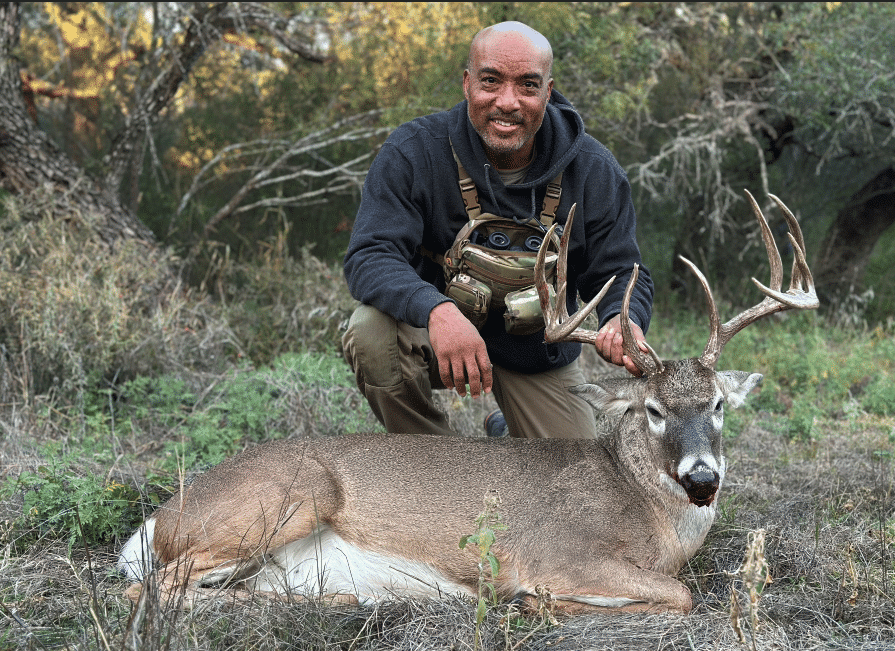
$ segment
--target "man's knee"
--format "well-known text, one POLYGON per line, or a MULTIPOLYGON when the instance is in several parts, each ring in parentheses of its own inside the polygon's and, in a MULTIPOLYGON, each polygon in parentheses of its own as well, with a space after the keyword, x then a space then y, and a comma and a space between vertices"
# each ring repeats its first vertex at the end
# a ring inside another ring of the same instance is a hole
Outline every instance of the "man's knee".
POLYGON ((368 305, 360 305, 351 316, 347 329, 342 339, 343 351, 346 360, 356 374, 359 383, 382 387, 393 386, 403 381, 398 355, 398 324, 394 318, 368 305))

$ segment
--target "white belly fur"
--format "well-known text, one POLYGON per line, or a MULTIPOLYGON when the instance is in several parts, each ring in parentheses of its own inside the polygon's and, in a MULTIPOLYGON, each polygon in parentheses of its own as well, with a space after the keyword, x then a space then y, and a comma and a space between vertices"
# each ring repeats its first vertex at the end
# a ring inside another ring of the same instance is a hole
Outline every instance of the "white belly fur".
MULTIPOLYGON (((298 594, 310 597, 341 594, 355 595, 361 604, 375 603, 399 596, 418 598, 439 598, 451 594, 473 594, 469 589, 448 579, 427 564, 362 549, 344 540, 328 527, 323 526, 307 537, 266 553, 249 576, 245 576, 245 566, 238 568, 231 564, 208 572, 198 580, 199 586, 219 585, 239 572, 238 583, 248 589, 284 594, 298 594)), ((118 568, 134 581, 142 581, 151 569, 146 541, 152 541, 155 520, 150 518, 127 542, 119 555, 118 568)))
POLYGON ((251 588, 279 593, 290 592, 312 596, 342 594, 355 595, 362 604, 378 602, 397 596, 420 598, 438 598, 450 594, 472 594, 469 589, 448 579, 427 564, 362 549, 344 540, 329 527, 323 526, 306 538, 292 542, 267 554, 265 564, 251 582, 251 588))

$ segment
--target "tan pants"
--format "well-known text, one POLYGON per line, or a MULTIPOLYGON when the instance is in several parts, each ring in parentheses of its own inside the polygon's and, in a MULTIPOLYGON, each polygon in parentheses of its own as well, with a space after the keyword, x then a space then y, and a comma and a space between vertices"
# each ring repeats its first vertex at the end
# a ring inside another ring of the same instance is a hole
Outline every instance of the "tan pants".
MULTIPOLYGON (((374 414, 389 432, 440 434, 454 435, 444 414, 438 410, 432 399, 432 389, 444 389, 426 329, 409 326, 367 305, 362 305, 353 313, 343 340, 344 355, 355 374, 358 387, 368 401, 374 414)), ((577 361, 565 367, 537 374, 518 373, 497 366, 493 366, 493 394, 507 422, 511 436, 533 438, 592 438, 596 436, 595 418, 591 406, 568 391, 568 387, 583 383, 584 378, 577 361)))

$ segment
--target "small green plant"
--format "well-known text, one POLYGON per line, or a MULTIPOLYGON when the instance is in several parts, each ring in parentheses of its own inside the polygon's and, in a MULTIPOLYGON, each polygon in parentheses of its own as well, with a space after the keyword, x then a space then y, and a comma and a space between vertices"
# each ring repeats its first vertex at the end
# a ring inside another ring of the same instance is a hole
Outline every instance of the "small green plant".
POLYGON ((787 426, 786 434, 788 438, 807 442, 811 440, 813 434, 815 421, 820 411, 814 403, 812 398, 807 396, 800 396, 793 404, 790 414, 787 426))
POLYGON ((140 521, 139 495, 134 489, 115 481, 107 481, 97 475, 76 470, 74 459, 54 457, 52 450, 45 454, 50 461, 35 472, 25 472, 16 479, 10 479, 0 492, 7 495, 24 489, 24 510, 18 526, 39 536, 47 535, 67 539, 70 548, 77 544, 95 545, 130 533, 140 521))
POLYGON ((496 540, 496 532, 506 529, 498 509, 500 505, 500 497, 498 491, 489 491, 484 498, 484 509, 476 519, 476 528, 475 533, 461 537, 459 544, 460 549, 465 549, 467 545, 473 545, 477 547, 479 552, 478 563, 478 581, 475 638, 475 649, 481 648, 481 627, 487 613, 488 603, 497 604, 497 594, 494 582, 499 573, 500 565, 499 560, 491 550, 496 540))
POLYGON ((861 402, 863 408, 869 412, 881 416, 886 416, 895 415, 895 385, 890 374, 883 372, 878 375, 875 381, 869 384, 861 402))

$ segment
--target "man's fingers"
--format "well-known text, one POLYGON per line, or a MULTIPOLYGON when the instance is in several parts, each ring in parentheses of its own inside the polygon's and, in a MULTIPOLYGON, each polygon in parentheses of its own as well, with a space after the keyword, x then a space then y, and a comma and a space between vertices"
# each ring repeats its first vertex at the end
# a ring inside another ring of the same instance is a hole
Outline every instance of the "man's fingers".
MULTIPOLYGON (((616 365, 623 366, 632 374, 639 377, 643 372, 625 355, 623 336, 621 332, 620 319, 616 317, 607 322, 600 330, 595 343, 598 354, 607 361, 616 365)), ((632 322, 632 332, 640 350, 645 353, 649 352, 645 344, 645 339, 639 326, 632 322)))
POLYGON ((453 378, 451 372, 451 367, 449 358, 438 358, 439 370, 439 374, 444 388, 449 389, 453 389, 453 378))
POLYGON ((466 396, 468 384, 470 396, 477 397, 485 393, 490 393, 493 386, 493 377, 491 363, 486 359, 482 362, 477 358, 467 361, 461 358, 455 362, 449 359, 439 360, 440 374, 443 385, 447 389, 454 389, 462 397, 466 396))
POLYGON ((486 355, 484 359, 479 359, 479 367, 481 370, 481 379, 482 391, 485 393, 491 393, 493 386, 493 369, 489 359, 488 359, 486 355))
POLYGON ((473 366, 467 370, 467 381, 469 388, 470 395, 473 397, 478 397, 481 393, 481 377, 477 366, 473 366))
POLYGON ((636 377, 641 377, 643 374, 642 370, 634 364, 634 362, 626 355, 622 357, 623 364, 627 371, 632 375, 636 377))
POLYGON ((477 330, 459 311, 453 303, 442 303, 430 312, 429 327, 430 340, 438 362, 441 379, 445 388, 456 390, 460 396, 465 396, 467 383, 473 396, 480 395, 483 390, 490 391, 491 383, 491 367, 485 344, 477 330))
POLYGON ((466 388, 467 380, 466 375, 462 373, 463 367, 461 366, 455 370, 454 379, 454 388, 461 397, 464 397, 466 394, 466 388), (462 371, 459 373, 455 372, 457 371, 462 371))
POLYGON ((468 367, 467 375, 470 392, 471 397, 478 397, 484 393, 491 393, 493 379, 492 374, 492 367, 489 359, 485 355, 483 360, 478 354, 473 361, 473 365, 468 367))

